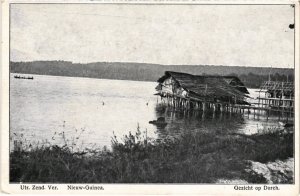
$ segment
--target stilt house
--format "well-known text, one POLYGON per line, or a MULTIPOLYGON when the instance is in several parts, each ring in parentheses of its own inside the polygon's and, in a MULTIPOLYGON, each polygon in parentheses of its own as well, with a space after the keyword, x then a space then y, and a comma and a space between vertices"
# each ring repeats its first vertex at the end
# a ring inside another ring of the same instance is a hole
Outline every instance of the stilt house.
POLYGON ((281 82, 271 81, 267 81, 263 83, 264 84, 260 87, 259 94, 259 98, 258 96, 259 104, 263 107, 278 108, 287 109, 292 109, 294 106, 294 83, 290 82, 281 82))
POLYGON ((158 85, 155 89, 158 91, 157 95, 161 96, 162 99, 166 99, 174 105, 182 106, 190 108, 191 107, 205 107, 208 103, 208 105, 212 104, 215 106, 220 107, 227 106, 235 104, 244 105, 250 105, 246 100, 247 96, 249 93, 247 89, 238 77, 232 76, 222 76, 200 75, 193 75, 185 73, 166 71, 162 77, 158 79, 158 85))

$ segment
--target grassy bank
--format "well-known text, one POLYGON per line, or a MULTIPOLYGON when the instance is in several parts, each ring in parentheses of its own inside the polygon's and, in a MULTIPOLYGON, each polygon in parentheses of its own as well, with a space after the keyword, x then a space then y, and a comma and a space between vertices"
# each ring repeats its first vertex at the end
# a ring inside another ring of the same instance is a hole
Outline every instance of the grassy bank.
MULTIPOLYGON (((189 132, 176 139, 170 139, 150 141, 141 134, 139 130, 134 134, 128 134, 122 141, 118 141, 116 137, 112 139, 112 150, 105 150, 90 152, 72 152, 71 146, 51 146, 34 148, 30 151, 22 149, 11 152, 10 157, 10 182, 53 182, 76 183, 215 183, 219 179, 242 179, 252 183, 266 183, 265 177, 258 175, 253 175, 245 170, 249 165, 249 160, 264 163, 277 160, 283 160, 293 156, 293 133, 285 134, 278 132, 247 136, 243 135, 218 135, 207 133, 193 133, 189 132)), ((285 183, 291 183, 291 180, 287 180, 285 183)))

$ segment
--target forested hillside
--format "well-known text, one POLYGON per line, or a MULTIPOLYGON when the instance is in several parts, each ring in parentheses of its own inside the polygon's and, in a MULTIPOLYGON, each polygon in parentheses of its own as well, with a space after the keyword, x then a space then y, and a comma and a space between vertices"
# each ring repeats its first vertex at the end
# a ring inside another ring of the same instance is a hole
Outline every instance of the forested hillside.
POLYGON ((88 63, 86 64, 74 63, 67 61, 36 61, 32 62, 10 62, 10 71, 14 73, 23 73, 30 74, 51 75, 62 76, 83 77, 100 78, 111 79, 128 80, 147 81, 155 81, 164 74, 164 71, 175 71, 189 73, 197 75, 236 75, 244 82, 246 86, 254 88, 259 87, 263 81, 268 80, 269 74, 270 74, 272 80, 283 81, 289 80, 290 82, 294 77, 294 69, 271 68, 251 67, 234 66, 208 65, 161 65, 157 64, 135 63, 105 62, 88 63))

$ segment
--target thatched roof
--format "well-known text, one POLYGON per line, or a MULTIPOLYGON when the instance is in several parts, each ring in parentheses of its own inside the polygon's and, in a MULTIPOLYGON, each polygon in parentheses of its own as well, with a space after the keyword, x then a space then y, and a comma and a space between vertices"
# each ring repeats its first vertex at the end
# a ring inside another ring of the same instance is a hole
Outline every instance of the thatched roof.
POLYGON ((294 90, 294 83, 290 82, 283 82, 271 81, 268 81, 264 82, 262 86, 261 85, 260 90, 276 91, 293 92, 294 90))
POLYGON ((200 75, 193 75, 185 73, 166 71, 164 76, 158 79, 158 83, 163 83, 163 81, 171 76, 176 81, 177 81, 180 86, 186 90, 192 95, 202 97, 218 97, 216 98, 225 97, 234 97, 241 98, 248 97, 244 94, 249 94, 247 89, 241 81, 237 77, 233 76, 222 76, 200 75))

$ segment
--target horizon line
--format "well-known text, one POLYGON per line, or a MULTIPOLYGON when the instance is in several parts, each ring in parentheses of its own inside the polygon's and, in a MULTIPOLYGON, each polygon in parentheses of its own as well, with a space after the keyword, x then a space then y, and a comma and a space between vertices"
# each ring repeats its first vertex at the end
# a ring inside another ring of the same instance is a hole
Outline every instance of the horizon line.
POLYGON ((220 65, 214 64, 165 64, 153 63, 139 62, 121 61, 103 61, 85 62, 76 62, 65 60, 42 60, 24 61, 11 61, 11 60, 8 62, 17 63, 23 63, 42 62, 52 62, 50 61, 57 62, 68 62, 74 64, 84 64, 103 63, 121 63, 128 64, 132 63, 139 64, 158 65, 163 66, 207 66, 231 67, 235 67, 254 68, 269 68, 274 69, 272 68, 279 69, 295 69, 295 66, 291 67, 283 67, 265 66, 260 66, 234 65, 226 65, 218 64, 220 65))

